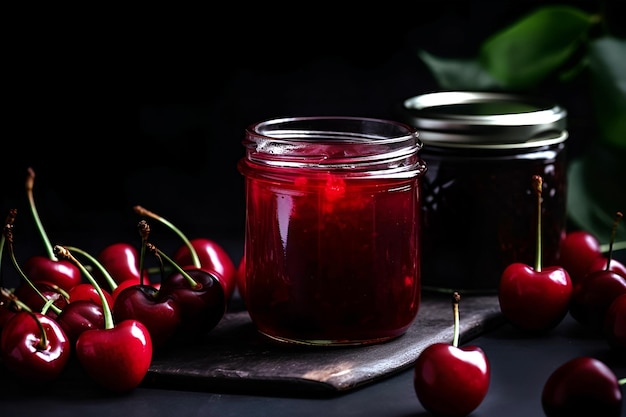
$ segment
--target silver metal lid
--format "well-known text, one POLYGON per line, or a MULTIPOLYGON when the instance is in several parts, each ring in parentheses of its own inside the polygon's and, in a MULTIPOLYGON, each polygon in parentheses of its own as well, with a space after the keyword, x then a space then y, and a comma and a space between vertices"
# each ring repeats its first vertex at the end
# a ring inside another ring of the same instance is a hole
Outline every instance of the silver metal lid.
POLYGON ((467 148, 511 149, 537 147, 562 142, 567 139, 566 122, 567 113, 564 108, 537 98, 501 93, 455 91, 447 91, 421 95, 406 99, 402 104, 401 112, 404 120, 418 129, 422 142, 426 145, 467 148))

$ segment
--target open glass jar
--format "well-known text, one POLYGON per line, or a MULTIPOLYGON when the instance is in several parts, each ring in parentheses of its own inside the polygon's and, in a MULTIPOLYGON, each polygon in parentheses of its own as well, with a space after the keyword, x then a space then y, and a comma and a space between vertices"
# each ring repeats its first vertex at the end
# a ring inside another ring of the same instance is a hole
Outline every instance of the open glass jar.
POLYGON ((247 129, 244 142, 246 153, 237 166, 246 179, 245 291, 243 296, 251 318, 262 334, 282 342, 311 345, 360 345, 380 342, 403 335, 414 320, 420 305, 419 181, 426 168, 417 152, 422 148, 416 130, 409 125, 385 120, 349 117, 296 117, 270 120, 254 124, 247 129))

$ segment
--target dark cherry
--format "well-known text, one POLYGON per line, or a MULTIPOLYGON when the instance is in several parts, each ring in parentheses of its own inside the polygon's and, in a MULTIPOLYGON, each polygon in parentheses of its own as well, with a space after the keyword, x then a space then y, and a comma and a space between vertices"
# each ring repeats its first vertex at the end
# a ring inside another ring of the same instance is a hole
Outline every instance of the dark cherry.
MULTIPOLYGON (((20 283, 16 288, 14 293, 16 297, 34 311, 41 312, 48 299, 49 300, 54 300, 53 305, 62 310, 68 303, 68 294, 59 289, 56 285, 42 281, 33 282, 33 284, 45 298, 44 300, 38 293, 34 291, 32 287, 25 282, 20 283)), ((46 313, 49 316, 53 318, 57 318, 57 313, 52 309, 48 309, 46 313)))
POLYGON ((619 383, 614 372, 605 364, 596 358, 584 356, 572 359, 558 367, 548 378, 543 388, 541 400, 543 410, 547 417, 587 417, 591 416, 614 417, 621 416, 622 396, 619 383))
POLYGON ((626 351, 626 294, 621 294, 612 302, 606 312, 603 324, 603 333, 609 345, 613 348, 619 351, 626 351))
POLYGON ((97 303, 90 300, 82 300, 71 301, 59 314, 56 320, 64 331, 70 341, 72 346, 74 346, 78 338, 84 331, 92 329, 104 329, 104 315, 101 301, 97 303))
POLYGON ((626 293, 626 277, 610 270, 598 270, 588 275, 574 285, 569 310, 571 316, 580 323, 594 329, 601 331, 606 313, 612 302, 620 295, 626 293))
POLYGON ((227 301, 224 289, 221 282, 215 273, 192 267, 184 267, 184 271, 198 284, 193 288, 188 279, 179 272, 175 272, 170 275, 161 283, 160 291, 163 298, 168 296, 176 301, 180 308, 181 314, 181 324, 177 333, 182 339, 199 339, 214 328, 222 319, 226 311, 227 301))
POLYGON ((161 296, 160 291, 150 285, 133 285, 122 290, 116 297, 112 312, 116 321, 121 321, 129 319, 133 319, 143 323, 148 330, 152 339, 153 346, 155 349, 165 345, 171 340, 174 334, 181 324, 181 315, 178 303, 169 295, 161 296))
MULTIPOLYGON (((222 282, 227 298, 230 298, 236 286, 236 268, 232 260, 223 247, 213 240, 205 238, 190 239, 191 245, 195 250, 200 261, 200 267, 205 270, 217 273, 222 282)), ((174 253, 173 260, 180 265, 193 265, 193 260, 187 245, 183 245, 174 253)))

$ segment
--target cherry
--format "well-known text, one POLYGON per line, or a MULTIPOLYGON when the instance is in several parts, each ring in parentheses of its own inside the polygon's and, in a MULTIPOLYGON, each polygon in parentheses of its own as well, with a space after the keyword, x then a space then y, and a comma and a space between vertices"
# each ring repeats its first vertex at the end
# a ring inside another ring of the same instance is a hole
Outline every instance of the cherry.
POLYGON ((593 415, 607 417, 620 416, 622 404, 622 394, 620 388, 620 383, 610 368, 598 359, 584 356, 572 359, 559 366, 548 378, 543 388, 541 399, 543 411, 547 417, 585 417, 593 415))
POLYGON ((569 309, 570 315, 581 324, 588 326, 597 330, 601 330, 603 325, 604 318, 609 307, 614 300, 619 296, 626 293, 626 278, 615 272, 610 270, 600 270, 592 273, 588 275, 574 286, 573 293, 569 309))
POLYGON ((195 339, 199 339, 214 328, 221 320, 225 314, 227 305, 224 290, 220 281, 215 274, 201 269, 191 269, 187 268, 182 271, 171 274, 162 284, 160 290, 162 294, 172 297, 180 305, 182 321, 179 331, 181 336, 195 339), (189 277, 196 283, 190 284, 189 277))
POLYGON ((603 333, 607 340, 609 346, 617 350, 626 350, 626 294, 621 294, 611 303, 606 312, 603 324, 603 333))
MULTIPOLYGON (((81 283, 73 287, 69 292, 69 303, 75 302, 79 300, 88 300, 100 305, 101 301, 100 296, 98 290, 92 284, 84 282, 86 283, 81 283)), ((110 293, 104 290, 101 290, 105 297, 106 301, 111 309, 113 305, 113 299, 110 293)))
POLYGON ((69 294, 64 291, 53 284, 43 281, 34 282, 28 281, 22 281, 15 290, 14 294, 31 309, 40 312, 49 301, 53 302, 46 314, 55 319, 60 311, 68 304, 69 294))
POLYGON ((24 310, 17 313, 6 322, 0 336, 0 352, 4 365, 16 375, 28 383, 44 383, 57 379, 65 368, 70 356, 70 343, 66 335, 58 323, 49 316, 28 310, 24 310))
POLYGON ((72 346, 74 346, 80 334, 89 329, 104 329, 104 313, 100 299, 97 303, 90 300, 81 299, 72 302, 63 308, 56 320, 60 325, 66 334, 72 346))
MULTIPOLYGON (((200 260, 199 266, 203 269, 216 272, 222 278, 227 298, 231 297, 236 287, 237 273, 234 263, 226 251, 216 242, 210 239, 204 238, 197 238, 190 241, 200 260)), ((188 246, 184 245, 177 249, 172 259, 180 265, 193 265, 193 259, 188 246)))
MULTIPOLYGON (((140 284, 140 279, 148 280, 148 275, 145 270, 142 278, 138 268, 138 253, 136 248, 130 244, 122 242, 118 242, 107 246, 97 255, 98 261, 103 265, 113 278, 116 283, 119 284, 125 281, 129 280, 136 284, 140 284)), ((97 279, 100 276, 95 275, 97 279)))
POLYGON ((538 198, 536 260, 534 269, 530 266, 523 263, 513 263, 507 266, 501 276, 498 291, 498 298, 501 311, 506 318, 515 326, 526 331, 537 332, 550 330, 560 323, 567 314, 573 290, 573 286, 568 273, 563 267, 555 266, 542 268, 541 251, 541 199, 542 179, 538 176, 533 176, 533 185, 538 198))
POLYGON ((124 320, 113 326, 105 325, 105 329, 93 329, 87 330, 80 334, 76 343, 76 353, 80 363, 89 376, 99 384, 110 391, 122 393, 128 392, 139 386, 145 377, 152 361, 152 343, 148 329, 140 322, 136 320, 124 320))
POLYGON ((619 220, 623 217, 622 212, 617 212, 614 224, 607 260, 604 269, 593 271, 581 279, 574 285, 572 297, 569 308, 570 315, 579 322, 600 331, 602 330, 606 313, 612 302, 620 295, 626 293, 626 277, 608 268, 612 263, 612 248, 619 220))
POLYGON ((150 333, 154 348, 159 348, 170 341, 181 323, 181 313, 178 303, 170 296, 161 296, 158 290, 151 285, 137 284, 124 288, 117 296, 113 308, 113 312, 114 318, 118 321, 133 319, 137 320, 144 324, 150 333))
POLYGON ((98 384, 111 391, 121 393, 129 392, 138 386, 145 377, 151 364, 153 351, 152 341, 148 329, 140 322, 136 320, 124 320, 115 324, 111 311, 98 283, 85 267, 65 248, 57 245, 54 250, 65 259, 69 259, 78 266, 81 271, 99 292, 103 310, 104 328, 84 330, 78 337, 75 345, 76 355, 80 364, 87 374, 98 384))
POLYGON ((560 249, 560 265, 567 271, 573 283, 574 283, 586 275, 594 263, 603 259, 603 255, 601 251, 601 246, 597 238, 592 234, 586 231, 580 230, 568 232, 561 242, 560 249))
POLYGON ((44 281, 68 292, 73 287, 81 283, 82 277, 78 269, 67 261, 57 260, 51 259, 44 256, 34 255, 26 259, 22 267, 24 273, 30 277, 35 282, 44 281))
POLYGON ((41 281, 45 281, 67 291, 82 281, 82 277, 78 268, 74 265, 64 260, 59 260, 55 255, 38 213, 35 203, 33 191, 34 185, 35 174, 33 169, 29 167, 27 171, 26 188, 28 200, 32 215, 40 234, 47 252, 47 256, 35 255, 28 258, 24 263, 22 268, 25 274, 29 276, 33 282, 41 281))
POLYGON ((166 219, 138 205, 133 207, 137 214, 157 220, 165 225, 179 236, 184 243, 175 253, 172 259, 179 265, 191 265, 196 268, 205 270, 215 274, 220 281, 224 289, 227 299, 230 299, 236 286, 236 269, 232 260, 226 251, 217 243, 212 240, 204 238, 198 238, 190 240, 172 223, 166 219))
POLYGON ((445 416, 466 416, 478 407, 486 396, 490 382, 490 364, 484 352, 480 347, 473 345, 458 347, 459 333, 459 319, 458 306, 460 298, 459 293, 453 293, 454 321, 454 336, 452 344, 441 342, 432 344, 425 348, 418 357, 415 363, 413 380, 414 390, 422 406, 428 411, 436 415, 445 416))

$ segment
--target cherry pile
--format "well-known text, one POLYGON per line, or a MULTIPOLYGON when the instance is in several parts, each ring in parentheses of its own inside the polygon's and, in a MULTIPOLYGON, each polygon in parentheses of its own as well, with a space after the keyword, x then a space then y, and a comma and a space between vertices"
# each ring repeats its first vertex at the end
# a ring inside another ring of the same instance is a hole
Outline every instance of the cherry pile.
POLYGON ((219 324, 225 314, 228 303, 237 285, 237 269, 224 249, 212 240, 203 238, 191 241, 169 221, 139 206, 133 207, 140 219, 137 226, 140 243, 116 242, 107 246, 94 256, 78 247, 51 244, 37 212, 33 194, 34 170, 28 169, 26 189, 32 216, 47 251, 47 255, 33 254, 21 264, 15 255, 17 225, 22 221, 16 209, 11 209, 7 215, 0 240, 0 268, 9 267, 2 260, 9 260, 21 278, 15 288, 6 288, 0 281, 0 364, 19 378, 29 383, 45 383, 60 377, 74 358, 84 372, 96 383, 113 392, 128 392, 138 386, 146 376, 155 352, 179 345, 198 342, 219 324), (148 219, 163 223, 180 237, 184 243, 170 257, 149 240, 151 231, 148 219))
MULTIPOLYGON (((501 313, 515 329, 528 334, 539 334, 548 332, 555 328, 568 314, 592 333, 605 338, 610 349, 620 355, 626 354, 626 269, 623 264, 611 258, 618 224, 623 213, 617 212, 608 253, 603 252, 596 237, 584 230, 572 231, 564 236, 561 243, 559 265, 543 266, 541 251, 541 195, 543 188, 543 178, 533 175, 531 187, 537 198, 536 258, 533 266, 518 262, 508 265, 502 273, 498 290, 498 297, 501 313)), ((487 394, 490 378, 490 365, 487 357, 479 346, 458 347, 458 294, 454 292, 455 323, 453 344, 435 343, 425 348, 415 361, 413 381, 415 393, 422 406, 433 415, 462 417, 468 415, 480 405, 487 394)), ((544 414, 548 417, 601 415, 605 417, 620 416, 623 404, 621 386, 626 384, 626 379, 619 380, 609 367, 597 358, 582 356, 568 361, 553 371, 543 387, 541 402, 544 414)))

